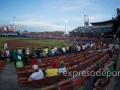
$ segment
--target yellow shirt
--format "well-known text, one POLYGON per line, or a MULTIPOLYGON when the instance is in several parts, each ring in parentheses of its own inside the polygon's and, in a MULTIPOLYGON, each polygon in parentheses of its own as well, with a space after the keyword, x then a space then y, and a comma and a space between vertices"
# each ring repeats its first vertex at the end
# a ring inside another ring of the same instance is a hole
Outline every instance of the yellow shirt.
POLYGON ((45 51, 46 54, 48 54, 48 48, 46 48, 45 51))
POLYGON ((56 68, 51 68, 53 69, 47 69, 45 72, 47 77, 48 76, 56 76, 58 73, 58 69, 56 68))

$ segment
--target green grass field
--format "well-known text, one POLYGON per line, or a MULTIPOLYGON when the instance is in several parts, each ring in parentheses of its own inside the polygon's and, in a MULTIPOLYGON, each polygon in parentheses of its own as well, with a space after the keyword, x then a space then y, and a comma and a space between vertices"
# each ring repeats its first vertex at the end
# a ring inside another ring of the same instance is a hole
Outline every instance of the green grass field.
MULTIPOLYGON (((8 40, 19 40, 19 39, 24 41, 27 42, 34 44, 32 43, 36 44, 40 44, 42 46, 40 47, 47 46, 54 46, 61 47, 66 45, 64 44, 69 44, 73 43, 78 44, 83 43, 85 42, 77 42, 73 41, 59 40, 45 39, 40 40, 42 39, 33 39, 19 38, 18 39, 15 37, 0 37, 0 50, 2 51, 6 51, 3 49, 3 45, 2 42, 8 40)), ((36 46, 35 48, 37 48, 36 46)), ((9 48, 9 45, 8 46, 9 48)))

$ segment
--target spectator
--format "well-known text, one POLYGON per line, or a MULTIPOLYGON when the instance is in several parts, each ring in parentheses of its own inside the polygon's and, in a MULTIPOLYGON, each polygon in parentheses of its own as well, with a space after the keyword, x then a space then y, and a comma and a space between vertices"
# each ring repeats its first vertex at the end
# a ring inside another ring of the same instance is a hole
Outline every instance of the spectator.
POLYGON ((42 57, 46 57, 46 49, 47 48, 43 47, 42 57))
POLYGON ((16 64, 18 57, 18 52, 16 50, 16 48, 15 48, 12 54, 15 66, 16 68, 16 64))
POLYGON ((65 66, 64 62, 60 62, 60 68, 58 69, 59 73, 63 73, 67 71, 65 66))
POLYGON ((31 50, 31 51, 32 56, 35 52, 34 46, 31 50))
POLYGON ((18 50, 18 54, 22 54, 22 51, 20 47, 18 50))
POLYGON ((25 55, 24 59, 23 59, 25 64, 28 64, 29 62, 29 56, 27 55, 25 55))
POLYGON ((10 64, 10 59, 9 56, 6 60, 7 64, 10 64))
POLYGON ((108 72, 106 76, 108 77, 106 78, 109 78, 114 70, 113 63, 113 61, 111 61, 107 66, 102 69, 107 72, 108 72))
POLYGON ((41 62, 41 60, 38 56, 36 60, 38 61, 36 62, 41 62))
POLYGON ((40 58, 42 55, 42 48, 40 48, 40 58))
POLYGON ((77 45, 77 50, 79 53, 81 49, 79 45, 77 45))
POLYGON ((30 51, 29 48, 27 48, 26 53, 26 55, 30 55, 30 51))
POLYGON ((104 90, 108 80, 106 77, 100 77, 100 80, 99 78, 95 84, 96 87, 99 82, 99 87, 101 87, 101 89, 99 90, 104 90))
POLYGON ((30 59, 30 64, 37 64, 37 61, 35 57, 32 57, 32 59, 30 59))
POLYGON ((85 51, 85 45, 83 43, 82 48, 82 50, 85 51))
POLYGON ((22 61, 21 60, 20 56, 18 56, 18 61, 16 63, 16 67, 19 68, 24 66, 22 61))
POLYGON ((57 55, 57 47, 56 46, 54 47, 55 55, 57 55))
POLYGON ((37 65, 33 65, 32 67, 34 71, 34 73, 32 73, 32 74, 28 79, 29 82, 32 82, 34 80, 39 80, 43 78, 44 78, 44 74, 42 70, 40 69, 39 69, 37 65))
POLYGON ((51 67, 51 69, 47 69, 45 72, 47 77, 48 76, 54 76, 58 74, 58 69, 55 67, 57 66, 55 62, 51 62, 53 63, 50 63, 51 67))
POLYGON ((53 47, 51 50, 52 57, 53 56, 55 55, 55 51, 53 47))
POLYGON ((63 54, 67 53, 66 52, 64 45, 61 49, 62 49, 63 54))
POLYGON ((118 62, 118 57, 117 59, 116 54, 113 59, 114 63, 113 62, 114 71, 116 71, 116 67, 118 62))
POLYGON ((22 52, 25 57, 25 48, 24 49, 23 47, 22 52))
POLYGON ((10 52, 7 48, 6 52, 6 56, 9 57, 10 56, 10 52))
POLYGON ((8 48, 7 43, 4 43, 4 49, 7 49, 8 48))
POLYGON ((36 53, 37 57, 40 57, 40 52, 39 48, 37 48, 36 53))

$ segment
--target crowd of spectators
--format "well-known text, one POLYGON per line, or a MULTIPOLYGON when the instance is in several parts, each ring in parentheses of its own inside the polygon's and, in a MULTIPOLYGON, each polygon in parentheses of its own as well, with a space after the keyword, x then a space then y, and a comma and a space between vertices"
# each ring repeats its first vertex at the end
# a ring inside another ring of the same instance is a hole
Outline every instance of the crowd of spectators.
MULTIPOLYGON (((45 77, 55 76, 61 73, 63 73, 67 71, 66 67, 65 66, 64 62, 60 62, 60 66, 58 69, 55 62, 52 62, 50 63, 51 67, 46 69, 44 73, 36 64, 37 63, 42 61, 41 58, 52 57, 62 55, 74 53, 78 52, 85 51, 90 48, 92 48, 92 51, 87 52, 90 53, 92 53, 96 51, 96 50, 105 46, 106 44, 104 43, 108 40, 103 38, 102 41, 103 42, 98 42, 96 43, 91 41, 90 43, 86 43, 81 45, 75 45, 74 43, 69 45, 66 45, 60 48, 56 47, 57 46, 52 47, 48 47, 38 48, 37 49, 33 48, 13 48, 12 50, 6 49, 6 54, 5 52, 4 56, 0 50, 0 58, 2 55, 2 59, 6 59, 7 62, 12 61, 14 62, 16 68, 20 68, 25 66, 23 65, 27 65, 32 64, 32 67, 34 71, 27 79, 27 81, 31 82, 35 80, 39 80, 45 77)), ((107 64, 103 65, 99 61, 97 65, 99 67, 99 71, 102 73, 103 71, 108 72, 112 72, 116 70, 116 68, 118 60, 117 53, 118 55, 118 49, 113 48, 112 50, 108 51, 108 53, 110 57, 107 64)), ((93 86, 94 90, 96 90, 98 84, 99 82, 99 87, 102 89, 100 90, 104 89, 107 83, 111 76, 109 74, 109 78, 106 74, 106 76, 96 76, 94 81, 93 86)), ((95 38, 94 38, 94 39, 98 40, 95 38)), ((75 37, 78 38, 80 37, 75 37)))
POLYGON ((0 36, 6 36, 13 35, 17 35, 17 32, 15 31, 8 31, 0 30, 0 36))
POLYGON ((74 30, 70 32, 70 35, 87 35, 85 36, 90 35, 97 35, 101 36, 101 33, 105 33, 103 34, 107 33, 112 32, 112 27, 110 26, 90 26, 88 27, 79 27, 74 30))
POLYGON ((24 34, 28 36, 28 37, 35 38, 48 38, 54 36, 59 36, 57 37, 61 36, 60 37, 64 35, 64 32, 60 31, 56 31, 52 32, 27 32, 22 34, 24 34))
POLYGON ((94 81, 93 85, 94 89, 92 90, 99 90, 97 89, 102 90, 106 90, 107 85, 112 81, 112 77, 116 70, 117 65, 118 61, 118 59, 119 51, 118 53, 119 49, 117 47, 116 49, 114 48, 108 51, 108 52, 110 59, 109 57, 106 64, 102 64, 101 62, 97 62, 99 63, 97 64, 99 68, 99 73, 98 74, 100 75, 96 75, 94 81), (106 72, 107 72, 107 74, 102 74, 106 72))

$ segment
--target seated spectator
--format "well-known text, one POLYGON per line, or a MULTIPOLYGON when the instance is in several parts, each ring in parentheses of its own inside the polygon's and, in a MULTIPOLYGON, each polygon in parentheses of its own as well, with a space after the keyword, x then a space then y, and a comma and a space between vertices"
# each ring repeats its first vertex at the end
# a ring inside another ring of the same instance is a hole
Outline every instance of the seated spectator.
POLYGON ((23 63, 19 57, 18 60, 16 63, 16 67, 19 68, 24 66, 23 63))
POLYGON ((41 60, 38 56, 36 60, 38 61, 36 62, 41 62, 41 60))
POLYGON ((111 61, 108 65, 103 68, 104 71, 108 72, 106 76, 108 77, 106 78, 109 78, 114 70, 113 63, 115 62, 111 61))
POLYGON ((10 59, 9 56, 6 60, 7 64, 10 64, 10 59))
POLYGON ((38 68, 38 66, 37 65, 33 65, 32 67, 34 71, 34 73, 32 73, 32 74, 28 79, 29 82, 32 82, 34 80, 39 80, 43 78, 44 76, 44 74, 42 70, 38 68))
POLYGON ((65 66, 64 62, 60 62, 60 68, 58 69, 59 73, 63 73, 67 71, 65 66))
POLYGON ((48 68, 45 72, 47 77, 48 76, 54 76, 58 74, 58 69, 55 67, 57 66, 55 62, 51 62, 53 63, 50 63, 51 67, 49 70, 48 68))
POLYGON ((114 71, 116 71, 116 67, 118 62, 118 57, 117 59, 116 54, 113 59, 114 63, 113 62, 114 71))
POLYGON ((37 64, 37 61, 35 57, 32 57, 32 59, 30 59, 30 64, 37 64))
POLYGON ((108 80, 106 77, 100 77, 100 80, 99 78, 95 84, 96 89, 98 87, 101 89, 99 90, 104 90, 108 80))

